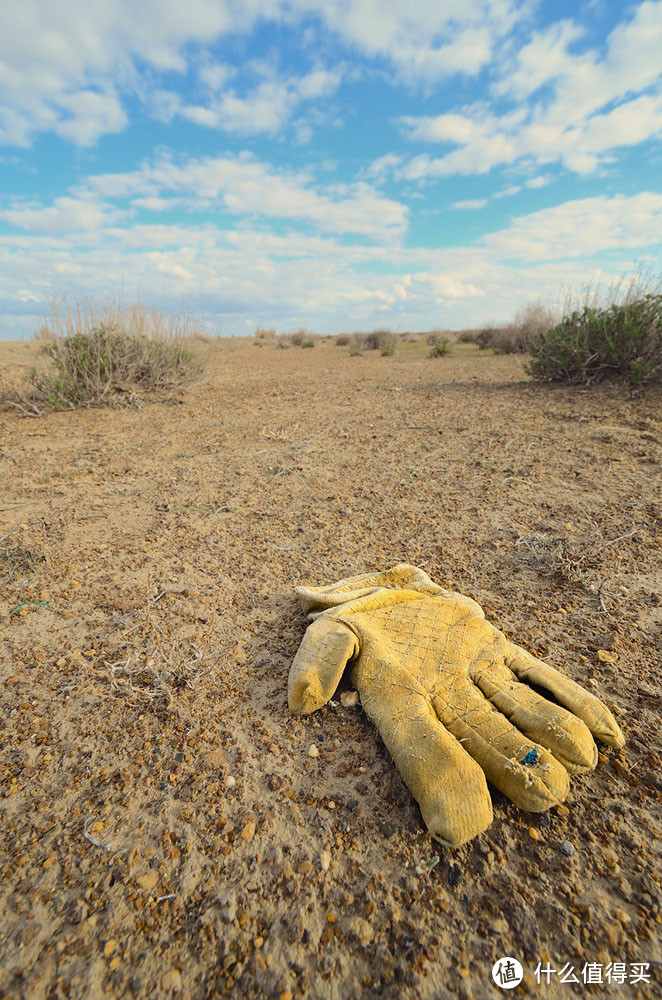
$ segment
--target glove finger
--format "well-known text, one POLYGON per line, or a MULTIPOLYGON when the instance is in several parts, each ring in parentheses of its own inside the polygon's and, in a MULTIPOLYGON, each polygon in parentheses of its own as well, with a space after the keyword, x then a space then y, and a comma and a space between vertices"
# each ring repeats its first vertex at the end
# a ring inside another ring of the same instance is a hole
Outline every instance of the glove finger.
POLYGON ((405 685, 394 684, 386 691, 380 690, 377 697, 371 698, 368 692, 362 692, 362 705, 367 715, 376 726, 400 773, 419 804, 424 821, 433 837, 450 846, 458 846, 482 832, 493 820, 492 805, 484 773, 457 741, 440 723, 428 700, 405 685))
POLYGON ((617 748, 624 746, 625 739, 611 712, 599 699, 543 661, 536 658, 520 647, 511 644, 512 655, 506 657, 506 664, 520 680, 531 682, 548 690, 558 702, 583 721, 595 737, 607 745, 617 748))
POLYGON ((560 706, 552 703, 525 684, 517 680, 508 668, 504 667, 499 671, 495 670, 477 672, 474 682, 497 709, 505 715, 515 727, 535 742, 546 746, 571 774, 595 769, 598 757, 597 748, 588 728, 579 718, 560 706))
POLYGON ((436 695, 433 699, 434 708, 442 723, 457 739, 480 766, 490 782, 507 796, 516 806, 531 811, 543 811, 563 801, 569 792, 569 779, 567 769, 542 745, 534 744, 509 721, 482 693, 468 678, 460 684, 455 684, 447 700, 443 701, 436 695), (536 752, 532 763, 524 763, 532 758, 532 749, 536 752))

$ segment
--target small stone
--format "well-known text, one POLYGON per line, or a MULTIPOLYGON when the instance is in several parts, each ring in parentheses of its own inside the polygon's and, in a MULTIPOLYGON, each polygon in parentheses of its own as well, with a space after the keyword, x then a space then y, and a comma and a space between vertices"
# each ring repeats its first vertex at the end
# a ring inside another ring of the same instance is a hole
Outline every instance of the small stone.
POLYGON ((253 838, 256 829, 256 825, 254 821, 249 820, 246 824, 242 830, 241 835, 242 840, 249 840, 253 838))
POLYGON ((227 777, 225 782, 226 788, 231 788, 235 786, 236 784, 236 779, 232 776, 231 775, 227 777))
POLYGON ((561 853, 568 857, 574 856, 575 849, 572 843, 568 840, 564 839, 561 843, 559 848, 561 853))
POLYGON ((151 890, 157 885, 157 875, 153 872, 148 872, 148 873, 137 878, 138 883, 144 890, 151 890))
POLYGON ((381 831, 384 837, 388 839, 394 835, 396 831, 396 827, 390 822, 387 821, 382 824, 381 831))
POLYGON ((354 812, 358 806, 359 802, 357 798, 353 798, 347 801, 347 808, 350 812, 354 812))
POLYGON ((453 887, 458 886, 463 879, 464 874, 460 866, 455 864, 450 864, 448 871, 448 882, 453 887))
POLYGON ((170 990, 181 991, 182 985, 181 973, 177 968, 173 968, 165 973, 161 981, 162 987, 164 991, 170 990))
POLYGON ((308 756, 312 758, 317 758, 319 755, 319 751, 317 747, 313 744, 311 744, 308 750, 308 756))
POLYGON ((611 848, 607 847, 602 849, 602 856, 605 861, 610 867, 614 867, 618 865, 619 860, 617 855, 611 848))
POLYGON ((117 944, 118 944, 116 939, 109 939, 106 943, 104 949, 104 954, 107 958, 114 953, 117 948, 117 944))
POLYGON ((597 651, 597 656, 600 661, 606 663, 612 664, 616 662, 618 658, 618 654, 607 650, 601 649, 597 651))
POLYGON ((65 657, 62 657, 57 660, 57 666, 59 667, 63 667, 65 666, 67 661, 65 657))
POLYGON ((361 917, 355 916, 349 922, 348 927, 350 934, 354 936, 360 943, 364 947, 370 944, 374 937, 374 932, 372 927, 368 921, 361 917))
POLYGON ((556 807, 556 811, 557 815, 564 818, 569 815, 569 809, 565 805, 561 804, 556 807))
POLYGON ((323 850, 320 855, 320 865, 323 871, 327 871, 329 869, 331 860, 331 853, 327 850, 323 850))
POLYGON ((353 707, 357 705, 359 700, 359 696, 357 690, 353 690, 349 691, 343 691, 340 696, 341 705, 345 708, 353 707))
POLYGON ((533 827, 529 827, 528 831, 529 835, 532 840, 537 841, 540 839, 540 835, 538 831, 533 827))

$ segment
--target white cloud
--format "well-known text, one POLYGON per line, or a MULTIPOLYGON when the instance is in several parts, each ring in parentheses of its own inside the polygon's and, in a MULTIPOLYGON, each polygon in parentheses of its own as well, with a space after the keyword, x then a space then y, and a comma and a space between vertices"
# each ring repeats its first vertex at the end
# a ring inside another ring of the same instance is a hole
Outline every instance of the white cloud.
POLYGON ((552 260, 593 256, 597 249, 601 252, 659 246, 662 229, 662 194, 643 192, 633 196, 595 197, 571 201, 515 219, 508 229, 484 236, 480 241, 483 246, 501 259, 552 260))
POLYGON ((662 2, 642 2, 629 20, 617 26, 608 38, 603 58, 593 49, 576 55, 568 49, 581 38, 581 30, 570 21, 563 21, 536 35, 519 52, 509 75, 494 88, 497 95, 517 99, 517 109, 500 115, 484 103, 437 116, 403 117, 400 124, 412 141, 450 144, 458 147, 440 157, 416 156, 400 169, 402 177, 413 180, 457 174, 485 174, 497 165, 509 165, 528 160, 538 164, 561 162, 572 171, 585 174, 595 171, 614 150, 636 145, 662 134, 662 97, 659 92, 645 93, 650 88, 658 88, 662 77, 662 2), (536 103, 522 105, 522 99, 543 91, 536 103))
POLYGON ((328 186, 322 190, 316 188, 309 173, 280 171, 245 152, 241 155, 200 158, 177 163, 171 159, 162 159, 125 174, 106 174, 89 177, 79 192, 95 198, 129 200, 134 207, 156 210, 181 207, 210 209, 215 206, 232 214, 267 218, 293 219, 316 227, 325 232, 355 234, 391 242, 402 234, 408 222, 408 209, 397 201, 386 198, 364 181, 328 186))
POLYGON ((59 102, 63 114, 54 130, 63 138, 68 139, 78 146, 87 147, 94 145, 102 135, 121 131, 128 123, 128 119, 115 92, 100 93, 87 90, 68 95, 62 95, 59 102))
MULTIPOLYGON (((341 0, 327 0, 326 4, 317 6, 328 26, 366 55, 381 58, 395 66, 401 77, 409 81, 436 80, 455 74, 474 75, 489 63, 498 40, 506 36, 518 20, 527 16, 531 5, 527 2, 514 3, 509 0, 436 0, 420 0, 415 4, 406 5, 392 0, 355 0, 350 5, 341 0)), ((299 2, 299 9, 310 5, 299 2)))
MULTIPOLYGON (((442 4, 426 0, 409 7, 386 0, 332 0, 323 5, 307 0, 192 0, 142 0, 138 5, 131 0, 71 0, 57 4, 40 0, 23 0, 0 8, 0 141, 26 147, 36 133, 54 130, 78 145, 90 145, 101 135, 121 129, 126 122, 118 94, 139 94, 150 104, 150 94, 159 90, 158 82, 144 72, 186 74, 191 47, 200 49, 199 83, 222 104, 200 100, 189 104, 188 119, 243 132, 243 120, 251 123, 247 131, 272 128, 273 121, 284 116, 283 103, 309 101, 328 95, 337 86, 336 71, 317 67, 298 81, 285 80, 286 95, 277 97, 275 108, 267 108, 267 94, 228 92, 223 105, 222 92, 235 71, 209 55, 209 50, 220 38, 249 34, 259 22, 271 22, 295 29, 321 21, 349 48, 395 67, 400 76, 413 81, 435 80, 454 74, 474 74, 488 64, 496 44, 526 12, 527 5, 508 0, 447 0, 442 4)), ((180 109, 177 101, 163 99, 163 94, 154 102, 156 114, 167 122, 180 109)))
POLYGON ((489 198, 477 198, 475 199, 469 199, 453 203, 452 208, 458 210, 477 210, 485 207, 488 203, 489 198))
POLYGON ((123 214, 91 199, 60 197, 50 206, 46 206, 16 203, 12 208, 0 210, 0 218, 8 224, 34 233, 69 234, 81 230, 95 231, 123 214))
MULTIPOLYGON (((233 90, 218 94, 206 105, 180 106, 179 113, 184 117, 200 125, 240 134, 278 133, 290 119, 301 102, 330 96, 341 83, 341 70, 316 69, 303 76, 280 79, 272 68, 266 68, 264 81, 242 97, 233 90)), ((312 126, 308 124, 308 137, 312 137, 312 126)), ((304 136, 300 133, 300 141, 304 136)))

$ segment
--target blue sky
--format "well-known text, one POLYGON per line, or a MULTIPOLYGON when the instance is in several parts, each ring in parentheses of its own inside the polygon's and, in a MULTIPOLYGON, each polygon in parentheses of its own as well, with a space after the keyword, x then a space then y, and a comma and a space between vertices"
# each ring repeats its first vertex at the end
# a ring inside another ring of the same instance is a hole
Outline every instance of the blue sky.
POLYGON ((324 0, 140 0, 3 0, 0 20, 0 338, 29 336, 40 326, 51 296, 142 301, 148 308, 190 312, 215 332, 246 335, 258 325, 336 332, 387 325, 396 330, 452 329, 506 320, 531 300, 554 304, 571 289, 604 284, 638 269, 658 276, 662 259, 662 1, 625 4, 601 0, 572 3, 499 0, 324 0))

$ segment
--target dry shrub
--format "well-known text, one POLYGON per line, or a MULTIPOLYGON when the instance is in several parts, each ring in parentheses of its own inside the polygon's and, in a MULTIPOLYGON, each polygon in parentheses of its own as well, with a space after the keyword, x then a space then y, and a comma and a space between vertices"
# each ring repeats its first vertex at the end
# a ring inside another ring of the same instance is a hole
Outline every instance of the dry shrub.
POLYGON ((335 338, 335 342, 336 346, 348 346, 350 343, 350 336, 347 334, 341 334, 335 338))
POLYGON ((274 343, 277 336, 275 328, 263 328, 258 325, 255 330, 254 337, 256 342, 261 344, 274 343))
POLYGON ((386 329, 377 329, 365 336, 364 347, 369 350, 380 350, 383 355, 391 355, 395 353, 398 345, 398 336, 394 333, 386 329))
POLYGON ((589 386, 602 381, 611 380, 638 386, 662 381, 662 294, 640 290, 637 286, 630 286, 621 301, 615 300, 606 304, 588 303, 567 313, 559 323, 544 333, 533 348, 531 362, 526 371, 535 378, 546 381, 561 381, 589 386))
POLYGON ((293 346, 306 347, 310 348, 315 346, 315 336, 307 328, 301 328, 290 334, 290 340, 293 346))
POLYGON ((471 330, 466 330, 459 332, 457 337, 458 343, 463 344, 468 344, 470 343, 477 344, 478 342, 479 331, 471 330))
POLYGON ((478 331, 476 335, 476 342, 480 350, 485 350, 492 347, 494 338, 498 331, 496 327, 492 326, 488 326, 478 331))
POLYGON ((425 335, 425 339, 428 346, 433 347, 439 344, 445 343, 449 343, 449 337, 440 330, 434 330, 425 335))
POLYGON ((135 399, 134 391, 171 391, 193 383, 202 373, 202 361, 191 346, 198 332, 189 316, 167 316, 138 304, 123 308, 110 301, 99 309, 92 301, 70 303, 65 299, 62 305, 53 299, 51 323, 38 332, 43 363, 31 370, 29 387, 23 392, 12 392, 3 397, 4 402, 33 415, 40 415, 43 409, 70 409, 80 406, 98 406, 122 399, 135 399))
POLYGON ((542 335, 554 326, 554 317, 550 310, 539 303, 530 303, 517 313, 513 322, 501 328, 493 330, 490 344, 496 353, 504 354, 519 353, 531 353, 542 335))
POLYGON ((446 356, 451 353, 451 346, 449 340, 446 338, 441 338, 432 343, 429 353, 429 357, 436 358, 446 356))

